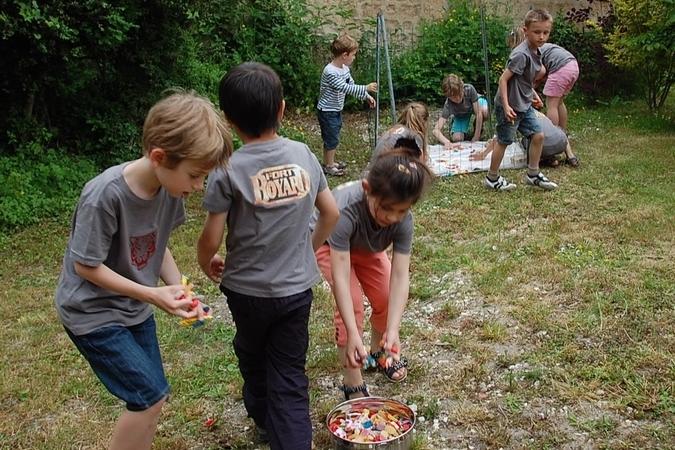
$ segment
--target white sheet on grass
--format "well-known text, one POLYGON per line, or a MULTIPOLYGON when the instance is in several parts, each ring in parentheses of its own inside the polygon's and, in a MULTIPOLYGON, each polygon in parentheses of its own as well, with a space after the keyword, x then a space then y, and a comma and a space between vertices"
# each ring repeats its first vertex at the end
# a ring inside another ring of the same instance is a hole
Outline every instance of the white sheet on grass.
MULTIPOLYGON (((490 153, 484 160, 475 161, 469 160, 469 155, 475 152, 484 150, 487 142, 483 141, 473 142, 466 141, 461 143, 461 149, 446 150, 443 145, 432 145, 428 146, 429 158, 429 166, 437 176, 446 176, 483 171, 488 171, 491 157, 490 153)), ((510 169, 527 167, 527 156, 523 148, 519 142, 515 142, 506 148, 504 157, 501 164, 500 169, 510 169)))

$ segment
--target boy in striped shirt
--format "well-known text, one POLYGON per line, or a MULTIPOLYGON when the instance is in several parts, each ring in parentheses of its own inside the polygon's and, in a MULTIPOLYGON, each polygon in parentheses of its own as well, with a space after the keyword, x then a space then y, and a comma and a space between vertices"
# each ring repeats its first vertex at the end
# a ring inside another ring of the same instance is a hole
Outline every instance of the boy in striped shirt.
POLYGON ((342 124, 342 111, 346 94, 352 95, 363 100, 367 100, 371 108, 375 106, 375 99, 367 93, 377 91, 377 83, 372 82, 367 85, 356 85, 350 73, 350 67, 354 60, 358 49, 358 42, 346 33, 335 39, 331 45, 332 61, 326 65, 322 73, 320 87, 320 94, 317 106, 318 116, 324 148, 323 153, 323 168, 325 175, 344 176, 345 162, 335 162, 335 154, 339 141, 339 137, 342 124))

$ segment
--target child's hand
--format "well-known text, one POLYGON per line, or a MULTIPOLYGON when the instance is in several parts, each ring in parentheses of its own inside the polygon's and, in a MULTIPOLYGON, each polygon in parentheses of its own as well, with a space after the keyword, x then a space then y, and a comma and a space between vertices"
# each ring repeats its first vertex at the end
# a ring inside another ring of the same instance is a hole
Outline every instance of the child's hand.
POLYGON ((454 143, 450 141, 448 141, 444 144, 444 148, 447 150, 460 149, 461 147, 461 143, 454 143))
POLYGON ((386 330, 382 338, 381 345, 385 352, 392 357, 396 361, 400 360, 400 348, 401 348, 399 335, 398 330, 386 330))
POLYGON ((543 107, 543 103, 541 99, 537 96, 536 95, 533 99, 533 100, 532 104, 534 108, 539 109, 543 107))
POLYGON ((370 108, 374 108, 376 105, 375 99, 372 96, 368 95, 367 98, 366 98, 369 104, 370 108))
POLYGON ((368 354, 358 333, 355 337, 348 336, 346 347, 346 356, 347 360, 346 363, 349 368, 358 368, 362 367, 363 363, 368 356, 368 354))
POLYGON ((212 280, 216 282, 220 282, 224 269, 224 260, 219 254, 215 254, 212 258, 209 264, 209 270, 207 276, 212 280))
POLYGON ((368 92, 372 92, 373 93, 377 92, 378 88, 378 84, 375 82, 370 82, 366 87, 368 92))
POLYGON ((510 121, 513 124, 517 116, 517 115, 514 110, 509 106, 511 105, 505 105, 504 108, 504 112, 506 119, 510 121))
POLYGON ((169 285, 152 288, 151 303, 168 313, 183 318, 198 317, 198 311, 195 309, 191 309, 193 299, 185 296, 185 287, 181 285, 169 285))

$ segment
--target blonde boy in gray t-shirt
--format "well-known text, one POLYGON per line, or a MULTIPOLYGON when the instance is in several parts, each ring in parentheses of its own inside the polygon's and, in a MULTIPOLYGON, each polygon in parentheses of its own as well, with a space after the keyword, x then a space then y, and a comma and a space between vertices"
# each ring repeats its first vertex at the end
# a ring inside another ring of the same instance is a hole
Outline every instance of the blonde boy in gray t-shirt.
POLYGON ((233 149, 230 135, 223 118, 208 100, 191 93, 176 93, 158 102, 148 113, 143 130, 143 157, 108 169, 87 183, 82 192, 72 220, 72 227, 55 296, 55 304, 58 315, 68 335, 85 358, 97 376, 111 393, 125 402, 127 410, 118 419, 109 445, 110 449, 150 449, 161 410, 169 392, 156 335, 152 305, 181 318, 203 317, 203 307, 191 308, 192 298, 186 298, 180 272, 168 247, 169 234, 185 220, 183 198, 202 188, 207 174, 213 168, 224 164, 233 149), (165 286, 157 286, 160 277, 165 286))
POLYGON ((543 104, 534 90, 535 77, 542 67, 539 49, 547 40, 552 26, 552 17, 546 10, 530 10, 525 17, 524 31, 526 39, 511 52, 507 65, 499 80, 499 86, 495 98, 495 113, 497 124, 497 142, 494 147, 489 170, 483 182, 484 186, 490 189, 501 191, 511 191, 517 186, 498 174, 506 147, 515 141, 516 130, 520 131, 524 136, 531 137, 527 172, 524 177, 525 184, 548 190, 557 189, 557 184, 547 179, 539 170, 539 165, 544 137, 539 124, 534 114, 533 101, 539 105, 543 104))
POLYGON ((318 160, 306 145, 278 136, 277 131, 285 107, 281 82, 277 74, 265 64, 250 62, 235 67, 224 76, 220 85, 220 106, 244 144, 235 152, 226 169, 215 172, 209 179, 203 205, 208 214, 198 245, 198 260, 203 271, 212 279, 220 282, 220 289, 226 296, 236 328, 233 344, 243 379, 243 398, 248 415, 254 420, 260 441, 269 441, 271 449, 310 450, 312 440, 312 427, 309 414, 308 380, 305 369, 309 337, 308 323, 312 297, 312 287, 320 278, 314 252, 328 237, 338 218, 339 213, 318 160), (309 229, 309 222, 315 207, 319 210, 318 223, 312 234, 309 229), (226 258, 217 254, 227 227, 226 258))

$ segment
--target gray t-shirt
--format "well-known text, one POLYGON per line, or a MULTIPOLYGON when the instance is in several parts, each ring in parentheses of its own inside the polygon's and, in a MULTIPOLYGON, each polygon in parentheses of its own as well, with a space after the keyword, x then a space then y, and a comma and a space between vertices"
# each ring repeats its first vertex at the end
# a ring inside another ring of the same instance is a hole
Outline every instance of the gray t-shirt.
POLYGON ((320 164, 315 156, 305 144, 280 137, 270 141, 244 145, 233 154, 226 169, 219 169, 210 174, 202 207, 212 213, 227 213, 227 227, 225 267, 221 284, 224 288, 246 295, 267 298, 283 297, 303 292, 319 281, 320 275, 312 247, 309 225, 318 193, 326 189, 327 183, 320 164))
POLYGON ((409 139, 414 141, 420 150, 418 157, 422 155, 424 145, 422 137, 417 133, 401 124, 396 124, 382 134, 378 140, 372 154, 368 166, 371 166, 372 164, 382 152, 393 149, 399 139, 409 139))
MULTIPOLYGON (((506 68, 510 70, 514 75, 509 79, 507 88, 509 104, 514 111, 521 112, 526 112, 532 103, 534 86, 534 80, 536 75, 542 67, 541 56, 539 49, 530 50, 527 39, 513 49, 507 62, 506 68)), ((495 98, 495 104, 503 107, 500 90, 498 88, 495 98)))
MULTIPOLYGON (((566 134, 562 129, 553 124, 549 118, 539 111, 535 111, 536 116, 544 134, 544 140, 542 152, 542 156, 549 157, 559 154, 565 151, 568 141, 566 134)), ((524 137, 522 143, 527 152, 529 145, 529 137, 524 137)))
POLYGON ((454 103, 448 98, 446 98, 441 114, 444 119, 448 119, 452 116, 459 117, 470 115, 473 113, 473 103, 478 102, 478 93, 473 85, 465 83, 463 88, 464 92, 462 103, 454 103))
POLYGON ((348 251, 353 248, 373 252, 382 252, 393 242, 393 251, 402 254, 410 254, 413 235, 413 215, 409 212, 401 222, 385 227, 381 227, 375 223, 369 212, 361 180, 357 180, 339 186, 332 191, 340 212, 340 217, 337 224, 328 240, 329 245, 337 250, 348 251))
POLYGON ((163 188, 150 200, 140 198, 132 192, 123 177, 125 163, 108 169, 87 183, 82 192, 72 220, 72 227, 55 296, 56 310, 63 324, 75 335, 83 335, 104 327, 113 325, 132 326, 141 323, 153 314, 149 304, 104 289, 80 277, 75 271, 75 262, 94 267, 103 264, 120 275, 145 286, 157 286, 161 267, 171 231, 186 220, 183 199, 171 197, 163 188))
POLYGON ((548 74, 554 73, 561 68, 567 63, 576 59, 573 54, 558 45, 549 43, 545 43, 540 49, 542 63, 546 69, 548 74))

